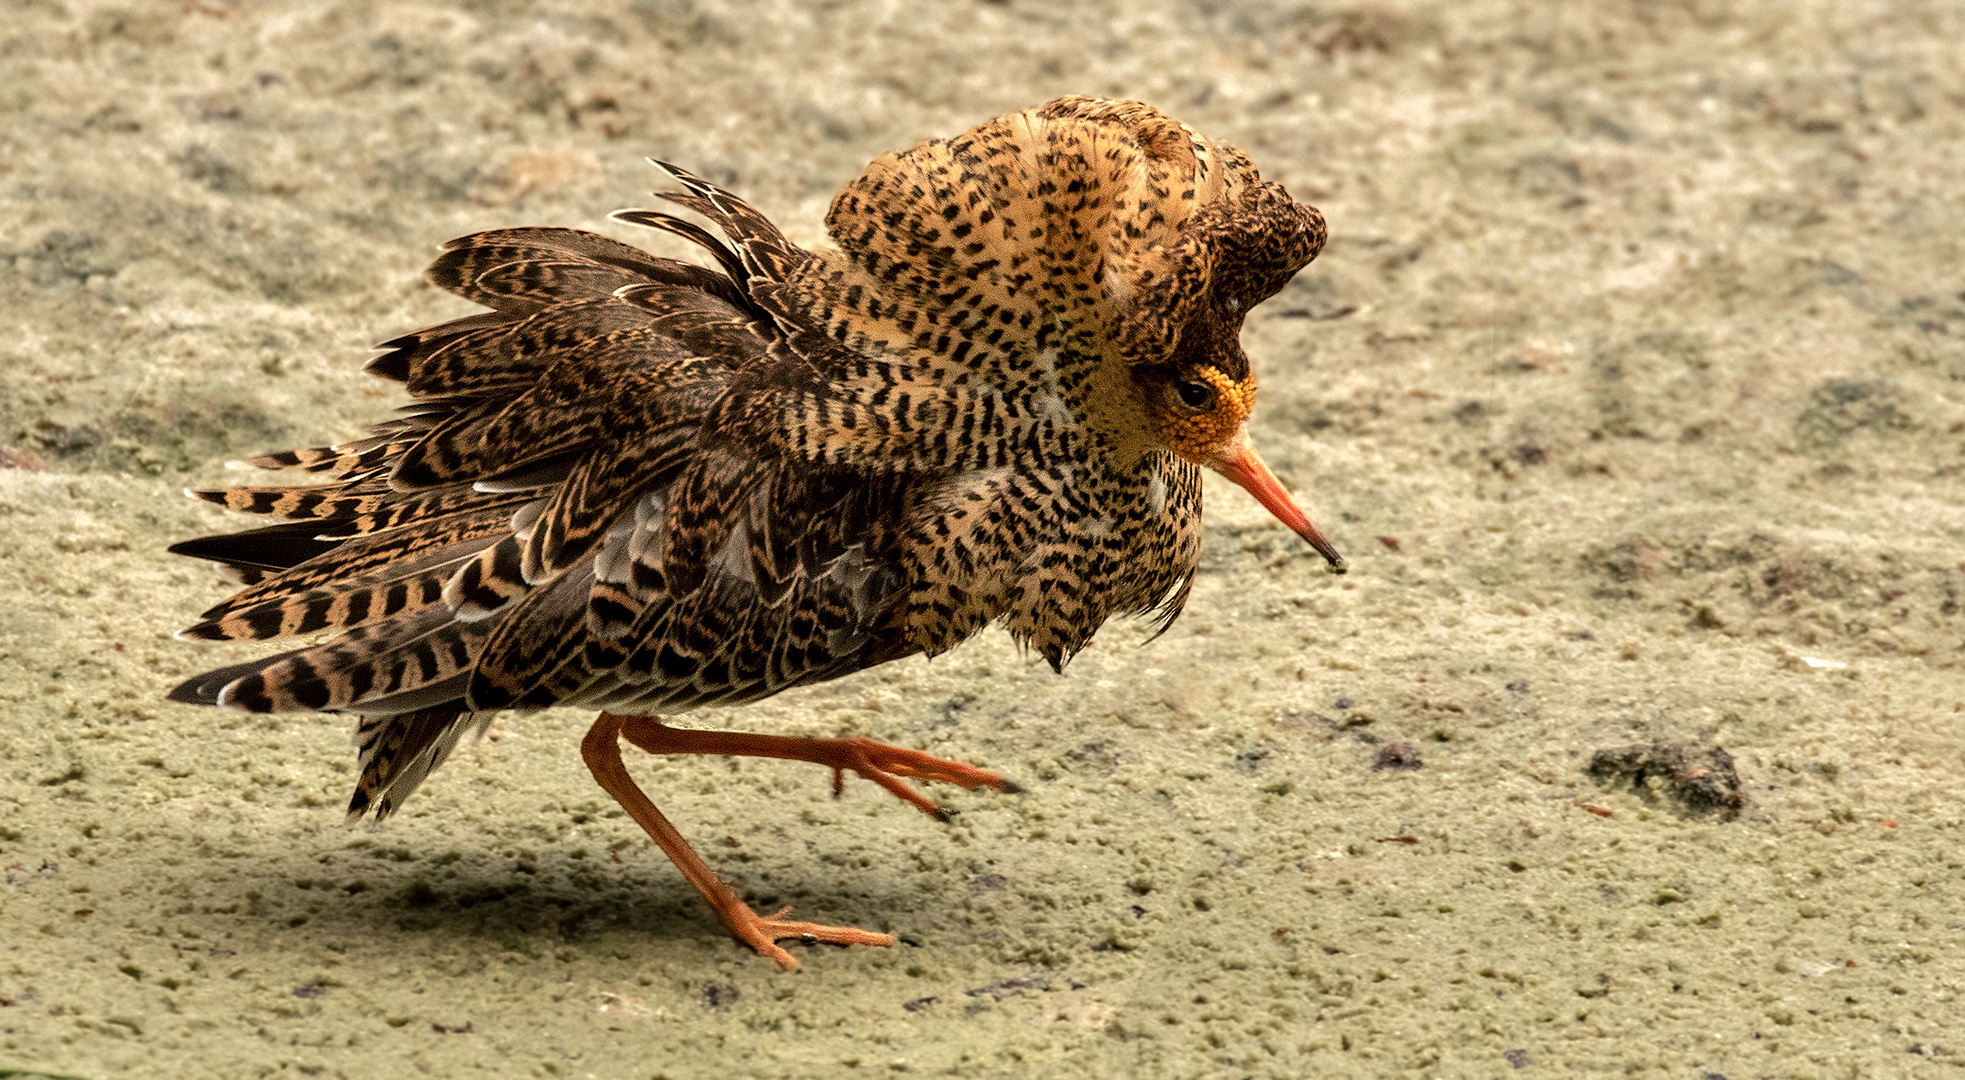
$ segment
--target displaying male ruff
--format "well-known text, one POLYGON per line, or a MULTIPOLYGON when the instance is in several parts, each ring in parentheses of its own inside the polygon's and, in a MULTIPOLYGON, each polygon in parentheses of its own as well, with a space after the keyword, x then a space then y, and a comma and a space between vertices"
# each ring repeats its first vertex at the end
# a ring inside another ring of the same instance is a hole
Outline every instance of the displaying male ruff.
POLYGON ((171 699, 255 712, 322 711, 356 713, 360 771, 348 816, 391 814, 459 742, 501 710, 573 705, 603 710, 580 748, 596 779, 659 844, 737 938, 790 970, 783 938, 886 946, 891 935, 757 915, 694 851, 623 769, 621 738, 649 752, 784 757, 857 772, 938 819, 944 812, 901 778, 1018 791, 999 774, 866 739, 813 739, 672 728, 659 715, 756 699, 912 655, 943 653, 995 621, 1059 669, 1115 614, 1173 622, 1190 594, 1200 546, 1201 467, 1239 483, 1342 573, 1345 564, 1271 474, 1244 432, 1257 385, 1238 338, 1244 316, 1319 254, 1327 234, 1321 214, 1260 177, 1250 159, 1141 104, 1068 97, 876 160, 835 198, 826 222, 838 251, 805 252, 734 195, 667 165, 683 192, 662 196, 721 232, 654 210, 613 215, 700 244, 719 270, 662 258, 592 233, 562 228, 503 228, 451 241, 428 273, 437 284, 492 310, 390 340, 367 370, 404 385, 414 401, 356 443, 264 455, 255 466, 332 473, 333 483, 203 491, 197 497, 286 523, 178 544, 170 550, 222 563, 245 587, 179 636, 200 639, 264 639, 340 631, 328 641, 210 672, 178 686, 171 699))

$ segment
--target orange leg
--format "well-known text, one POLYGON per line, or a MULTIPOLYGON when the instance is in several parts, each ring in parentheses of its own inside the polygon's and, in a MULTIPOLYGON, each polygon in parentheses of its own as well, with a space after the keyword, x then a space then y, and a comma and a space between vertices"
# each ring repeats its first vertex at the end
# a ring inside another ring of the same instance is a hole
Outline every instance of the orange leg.
POLYGON ((789 907, 767 918, 758 915, 711 869, 631 779, 620 757, 619 739, 625 738, 647 752, 771 757, 815 762, 833 768, 835 794, 841 789, 844 770, 850 768, 943 822, 949 813, 900 782, 899 776, 948 781, 969 789, 986 786, 1012 794, 1022 789, 997 774, 866 739, 810 739, 670 728, 653 717, 623 717, 603 712, 582 742, 583 757, 597 781, 643 827, 717 913, 720 920, 734 936, 787 971, 797 968, 797 961, 774 942, 794 938, 841 944, 893 945, 892 935, 782 919, 789 907))

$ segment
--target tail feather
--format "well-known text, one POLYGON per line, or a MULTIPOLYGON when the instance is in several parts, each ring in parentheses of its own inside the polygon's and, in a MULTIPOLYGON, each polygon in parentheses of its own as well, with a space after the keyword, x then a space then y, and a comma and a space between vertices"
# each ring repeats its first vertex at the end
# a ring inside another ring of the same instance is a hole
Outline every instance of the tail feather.
POLYGON ((616 410, 594 408, 595 396, 628 397, 639 391, 659 400, 661 392, 698 378, 708 365, 684 353, 671 336, 650 326, 646 311, 615 301, 615 305, 633 314, 622 326, 602 335, 586 333, 593 327, 561 327, 572 339, 560 345, 561 359, 535 383, 509 400, 488 402, 440 425, 399 458, 391 480, 398 491, 484 477, 575 452, 618 434, 616 410))
POLYGON ((357 475, 344 482, 331 484, 193 490, 192 497, 238 512, 266 515, 290 519, 326 519, 372 513, 384 505, 387 493, 365 482, 371 478, 366 475, 357 475))
POLYGON ((590 565, 566 574, 547 586, 530 591, 499 619, 480 652, 466 698, 475 709, 495 709, 514 706, 569 658, 584 650, 587 599, 593 582, 590 565))
POLYGON ((246 459, 246 464, 266 470, 280 470, 298 468, 313 472, 331 471, 343 475, 370 470, 394 453, 400 452, 399 436, 407 428, 401 421, 391 421, 376 426, 369 437, 340 445, 282 451, 246 459))
POLYGON ((502 263, 481 272, 467 291, 470 299, 504 310, 539 311, 569 297, 610 295, 619 288, 644 282, 645 275, 580 259, 549 258, 524 258, 502 263))
POLYGON ((227 666, 205 672, 181 683, 166 695, 167 700, 185 704, 215 706, 219 704, 222 693, 226 687, 237 680, 254 674, 266 667, 307 651, 308 646, 274 655, 227 666))
POLYGON ((285 656, 227 684, 218 694, 218 705, 249 712, 360 710, 360 705, 437 684, 469 670, 491 629, 487 624, 455 621, 446 608, 437 606, 381 624, 351 629, 330 642, 285 656))
POLYGON ((487 230, 451 240, 443 246, 445 252, 431 268, 430 277, 441 286, 451 290, 453 281, 460 286, 464 284, 469 258, 453 259, 456 254, 491 249, 505 249, 524 253, 528 256, 549 255, 573 256, 596 263, 631 270, 643 276, 661 278, 674 267, 674 262, 593 232, 567 228, 534 226, 487 230))
POLYGON ((378 823, 396 811, 430 774, 447 759, 466 733, 482 736, 491 719, 491 714, 442 706, 389 716, 365 716, 358 721, 352 741, 358 750, 358 779, 347 810, 349 824, 356 823, 372 809, 378 823))
POLYGON ((239 572, 259 575, 255 580, 262 580, 266 574, 285 570, 336 548, 342 541, 338 538, 321 539, 324 529, 319 522, 303 521, 271 526, 238 533, 197 538, 176 543, 166 549, 169 553, 211 560, 239 572))
POLYGON ((663 212, 650 210, 620 210, 611 215, 615 220, 664 231, 702 247, 715 259, 732 281, 743 282, 749 275, 749 269, 737 253, 706 230, 692 223, 663 212))
MULTIPOLYGON (((490 540, 508 529, 513 507, 526 501, 523 495, 481 496, 485 503, 469 510, 396 529, 324 541, 325 550, 249 587, 202 615, 207 620, 223 618, 226 614, 271 601, 279 601, 313 592, 374 572, 386 572, 392 565, 407 564, 443 549, 490 540)), ((266 537, 274 528, 223 537, 211 537, 175 546, 171 550, 196 549, 192 552, 227 563, 234 561, 228 544, 245 537, 241 550, 256 554, 260 546, 276 547, 281 536, 266 537), (261 537, 274 543, 259 544, 261 537)), ((278 526, 279 531, 295 526, 278 526)))
POLYGON ((338 524, 352 536, 387 532, 406 536, 411 527, 431 528, 441 521, 454 521, 484 513, 494 515, 509 512, 527 500, 517 491, 479 489, 476 485, 464 486, 460 481, 458 485, 419 492, 409 497, 398 496, 395 501, 373 513, 360 515, 338 524))
POLYGON ((397 494, 407 495, 475 479, 466 464, 475 458, 475 451, 483 429, 503 407, 500 399, 486 399, 460 410, 437 423, 412 446, 396 459, 388 478, 389 487, 397 494))
MULTIPOLYGON (((515 321, 512 316, 498 311, 462 319, 413 332, 378 344, 375 348, 391 350, 368 361, 364 368, 365 373, 399 383, 408 383, 413 376, 415 363, 420 359, 455 348, 465 348, 498 338, 506 332, 515 321)), ((416 402, 404 411, 422 412, 429 406, 427 402, 416 402)))
POLYGON ((648 323, 644 310, 616 299, 611 293, 569 300, 503 325, 439 339, 428 349, 420 342, 410 347, 399 365, 410 392, 421 398, 442 395, 497 395, 509 398, 536 383, 553 365, 564 359, 564 350, 648 323))
POLYGON ((212 609, 201 622, 178 633, 180 638, 210 640, 258 640, 364 626, 410 613, 441 601, 445 583, 458 564, 475 557, 480 549, 497 541, 490 535, 471 542, 435 549, 413 558, 393 562, 366 573, 338 578, 326 585, 241 605, 236 598, 212 609))
POLYGON ((653 160, 655 165, 675 178, 686 190, 682 193, 662 193, 659 197, 707 217, 728 238, 740 257, 746 272, 737 280, 744 285, 750 277, 783 282, 795 268, 812 258, 809 253, 791 244, 768 218, 732 194, 672 164, 653 160))

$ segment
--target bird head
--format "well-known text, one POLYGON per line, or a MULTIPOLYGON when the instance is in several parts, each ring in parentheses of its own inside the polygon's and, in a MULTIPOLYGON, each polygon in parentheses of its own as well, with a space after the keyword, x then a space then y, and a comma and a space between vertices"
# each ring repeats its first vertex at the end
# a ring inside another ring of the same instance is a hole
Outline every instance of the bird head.
POLYGON ((1117 336, 1149 427, 1159 444, 1184 459, 1212 469, 1238 484, 1325 557, 1333 573, 1344 573, 1346 565, 1274 476, 1248 438, 1246 427, 1257 392, 1256 379, 1238 338, 1248 310, 1277 292, 1322 249, 1327 234, 1324 220, 1315 208, 1293 202, 1280 186, 1255 180, 1249 166, 1250 181, 1228 197, 1201 208, 1181 226, 1177 238, 1149 249, 1158 264, 1145 286, 1133 291, 1131 309, 1117 336))
POLYGON ((832 337, 843 342, 907 346, 933 364, 956 362, 991 385, 1013 387, 1058 405, 1122 459, 1161 449, 1222 474, 1246 489, 1341 572, 1345 564, 1288 495, 1249 442, 1245 429, 1257 388, 1238 336, 1248 310, 1277 292, 1320 252, 1328 235, 1322 214, 1261 177, 1249 158, 1140 103, 1070 96, 878 159, 834 199, 827 225, 845 260, 823 266, 832 337))

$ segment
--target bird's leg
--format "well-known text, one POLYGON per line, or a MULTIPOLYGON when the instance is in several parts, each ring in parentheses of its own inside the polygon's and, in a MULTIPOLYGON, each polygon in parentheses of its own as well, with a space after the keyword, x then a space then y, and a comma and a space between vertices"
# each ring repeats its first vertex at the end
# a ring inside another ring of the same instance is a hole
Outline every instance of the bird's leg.
POLYGON ((788 907, 767 918, 758 915, 709 867, 631 778, 620 757, 619 737, 625 733, 638 745, 647 745, 635 736, 643 725, 663 728, 651 718, 614 716, 603 712, 582 742, 582 756, 599 784, 643 827, 714 910, 731 934, 787 971, 795 969, 799 963, 775 941, 794 938, 840 944, 892 946, 894 937, 849 927, 837 927, 782 919, 788 907))
POLYGON ((993 772, 864 738, 844 739, 807 738, 673 728, 652 717, 623 717, 619 719, 621 736, 651 754, 701 754, 764 757, 813 762, 833 768, 835 795, 841 790, 844 770, 850 769, 941 822, 949 820, 949 812, 903 783, 899 777, 948 782, 969 790, 984 787, 1007 793, 1019 793, 1022 787, 993 772))

